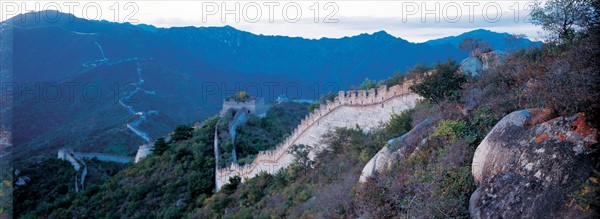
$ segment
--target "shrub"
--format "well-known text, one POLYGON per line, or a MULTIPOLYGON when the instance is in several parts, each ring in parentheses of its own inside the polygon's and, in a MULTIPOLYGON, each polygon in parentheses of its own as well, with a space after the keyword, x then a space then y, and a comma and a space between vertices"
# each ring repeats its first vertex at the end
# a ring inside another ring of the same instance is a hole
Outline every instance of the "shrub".
POLYGON ((319 99, 319 102, 323 104, 329 101, 331 102, 334 101, 337 96, 338 95, 332 92, 330 92, 324 95, 321 95, 319 99))
POLYGON ((456 98, 460 96, 459 92, 466 80, 464 75, 457 73, 458 65, 453 59, 446 62, 437 64, 434 71, 431 75, 426 75, 419 84, 413 85, 410 89, 414 92, 420 95, 426 99, 437 104, 446 99, 451 97, 456 98))
POLYGON ((569 206, 576 205, 580 210, 584 211, 588 211, 591 209, 597 209, 600 205, 600 199, 598 195, 600 194, 600 172, 595 170, 594 170, 591 176, 583 182, 579 181, 581 189, 574 192, 569 195, 571 199, 569 206))
POLYGON ((417 75, 421 75, 431 70, 431 67, 424 63, 417 63, 407 71, 406 78, 414 79, 417 75))
POLYGON ((312 149, 312 147, 308 145, 300 144, 295 144, 297 145, 293 145, 288 149, 290 154, 294 155, 294 162, 299 165, 302 169, 306 171, 308 168, 312 168, 314 161, 312 161, 309 157, 309 155, 312 149))
POLYGON ((491 129, 496 124, 499 119, 493 117, 491 111, 489 108, 485 107, 480 107, 476 109, 469 115, 468 120, 468 129, 466 139, 468 144, 472 146, 477 146, 483 139, 491 129))
POLYGON ((505 63, 493 69, 481 73, 469 90, 476 88, 481 90, 481 97, 483 106, 490 110, 491 116, 496 119, 499 119, 511 112, 519 109, 526 108, 541 107, 541 101, 531 95, 532 89, 538 86, 537 78, 545 72, 546 65, 544 60, 548 58, 541 48, 534 48, 536 49, 522 50, 510 55, 506 58, 505 63))
POLYGON ((477 56, 482 53, 488 52, 492 50, 491 45, 486 41, 476 37, 466 37, 459 43, 458 48, 466 52, 470 53, 471 56, 477 56))
POLYGON ((531 95, 539 99, 543 100, 545 107, 551 108, 561 116, 569 116, 579 112, 584 112, 588 118, 596 127, 600 127, 600 104, 597 99, 600 99, 600 62, 600 46, 598 42, 598 36, 592 35, 589 37, 585 38, 569 47, 565 53, 552 63, 548 64, 548 72, 538 79, 539 83, 538 89, 531 95))
POLYGON ((159 138, 154 142, 154 146, 152 149, 152 153, 155 155, 162 155, 163 153, 169 149, 169 147, 167 143, 166 143, 164 138, 162 137, 160 138, 159 138))
POLYGON ((465 218, 469 216, 468 208, 470 195, 475 189, 473 180, 470 169, 469 167, 458 167, 446 170, 442 177, 439 185, 433 194, 438 203, 435 203, 439 206, 440 210, 444 212, 442 216, 457 218, 465 218))
POLYGON ((371 88, 376 88, 377 86, 377 85, 376 81, 370 80, 369 78, 365 78, 365 79, 361 84, 359 87, 359 89, 364 90, 373 89, 371 88))
POLYGON ((192 127, 183 125, 178 125, 180 126, 177 126, 173 133, 169 136, 171 136, 171 141, 176 142, 186 140, 191 138, 193 129, 192 127))
POLYGON ((238 176, 234 176, 229 179, 229 183, 224 185, 223 185, 221 189, 223 193, 228 194, 232 194, 238 187, 241 182, 241 178, 238 176))
POLYGON ((314 102, 312 103, 308 106, 309 113, 310 112, 312 112, 320 107, 320 102, 314 102))
POLYGON ((402 84, 405 79, 405 77, 401 72, 397 71, 392 75, 392 76, 382 81, 380 81, 379 85, 384 85, 388 87, 391 87, 397 85, 402 84))
POLYGON ((385 130, 388 134, 389 136, 394 137, 398 137, 406 133, 412 129, 412 110, 407 110, 409 111, 404 111, 399 114, 394 113, 392 114, 390 119, 385 125, 385 130))
POLYGON ((431 137, 439 137, 443 139, 447 144, 451 144, 455 142, 457 138, 461 137, 466 131, 467 130, 467 126, 464 122, 460 121, 447 120, 443 120, 438 123, 438 125, 430 136, 431 137))

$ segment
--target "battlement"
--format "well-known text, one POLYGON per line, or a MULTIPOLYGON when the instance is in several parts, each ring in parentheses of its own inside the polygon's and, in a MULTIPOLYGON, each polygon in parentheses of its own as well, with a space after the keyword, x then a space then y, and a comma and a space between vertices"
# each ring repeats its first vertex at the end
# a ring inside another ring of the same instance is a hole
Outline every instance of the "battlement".
MULTIPOLYGON (((288 153, 289 147, 299 143, 298 139, 304 136, 309 128, 320 125, 320 120, 341 107, 350 107, 355 108, 368 107, 372 110, 383 112, 389 114, 390 108, 393 113, 395 107, 397 107, 399 113, 402 109, 413 107, 411 106, 386 106, 387 102, 393 99, 398 99, 408 95, 413 95, 406 100, 407 105, 414 104, 418 96, 408 89, 414 84, 414 81, 406 81, 405 83, 391 87, 383 86, 376 89, 364 90, 360 90, 340 91, 333 101, 329 101, 321 105, 302 120, 296 129, 280 144, 275 149, 259 152, 256 157, 253 163, 243 166, 233 163, 227 168, 217 169, 216 173, 217 183, 217 190, 223 185, 227 183, 230 177, 238 175, 243 179, 247 178, 251 178, 263 171, 274 175, 278 170, 288 166, 293 162, 293 156, 288 153)), ((352 127, 359 124, 351 119, 347 119, 338 123, 338 126, 352 127)), ((309 137, 315 138, 313 135, 309 137)))

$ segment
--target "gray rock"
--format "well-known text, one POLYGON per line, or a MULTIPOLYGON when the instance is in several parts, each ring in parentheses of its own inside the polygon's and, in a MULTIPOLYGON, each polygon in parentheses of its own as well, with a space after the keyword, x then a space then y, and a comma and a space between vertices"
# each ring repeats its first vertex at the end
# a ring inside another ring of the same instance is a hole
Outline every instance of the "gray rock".
POLYGON ((400 137, 389 140, 388 142, 364 167, 360 177, 359 182, 366 182, 367 179, 376 173, 380 173, 389 169, 392 165, 394 163, 404 159, 413 152, 422 140, 422 131, 431 125, 431 119, 425 119, 419 123, 410 131, 400 137))
POLYGON ((22 186, 26 185, 30 180, 30 177, 28 176, 24 176, 22 177, 18 177, 18 178, 15 183, 15 185, 22 186))
POLYGON ((471 197, 469 208, 472 218, 555 218, 564 215, 575 215, 582 214, 575 209, 566 207, 569 199, 568 195, 581 189, 581 182, 588 178, 596 166, 591 158, 591 146, 597 143, 598 131, 587 124, 582 114, 566 118, 562 117, 551 119, 551 110, 529 109, 514 112, 506 116, 494 127, 477 148, 472 162, 472 173, 478 187, 471 197))
POLYGON ((491 51, 475 56, 471 56, 463 60, 460 64, 460 71, 464 74, 472 76, 475 76, 479 74, 483 71, 493 68, 502 64, 505 60, 507 56, 506 52, 498 51, 491 51))
POLYGON ((469 57, 465 59, 460 63, 460 71, 464 74, 472 76, 478 75, 483 69, 483 64, 481 60, 477 57, 469 57))

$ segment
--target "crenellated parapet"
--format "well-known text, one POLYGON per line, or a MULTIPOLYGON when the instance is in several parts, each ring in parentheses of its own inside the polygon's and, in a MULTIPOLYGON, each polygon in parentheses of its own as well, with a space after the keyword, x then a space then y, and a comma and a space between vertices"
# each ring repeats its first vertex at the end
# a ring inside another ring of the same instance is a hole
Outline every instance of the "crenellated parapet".
POLYGON ((219 169, 216 172, 217 184, 217 191, 223 185, 228 183, 229 178, 237 175, 244 179, 251 178, 263 171, 274 175, 279 170, 288 166, 293 162, 293 157, 288 151, 291 146, 297 144, 307 144, 314 147, 324 132, 336 127, 354 127, 358 124, 363 130, 370 131, 389 119, 392 113, 398 113, 402 111, 414 107, 415 102, 421 97, 411 92, 409 88, 413 85, 414 81, 407 81, 402 84, 389 87, 383 86, 367 90, 359 90, 339 91, 337 97, 332 101, 328 101, 305 117, 286 139, 275 148, 271 150, 262 151, 257 154, 255 159, 252 163, 243 166, 233 163, 227 168, 219 169))

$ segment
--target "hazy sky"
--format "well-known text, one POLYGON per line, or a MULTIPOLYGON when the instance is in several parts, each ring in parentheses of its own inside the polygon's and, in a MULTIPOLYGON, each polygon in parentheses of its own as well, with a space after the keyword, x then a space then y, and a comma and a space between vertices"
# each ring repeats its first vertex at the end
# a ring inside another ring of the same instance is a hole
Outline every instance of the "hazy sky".
MULTIPOLYGON (((313 1, 309 0, 297 1, 163 1, 132 1, 128 3, 121 1, 53 1, 23 2, 2 0, 0 19, 4 20, 17 14, 48 9, 71 13, 87 19, 102 19, 115 22, 143 23, 161 27, 186 26, 221 26, 228 25, 257 34, 296 36, 311 38, 332 37, 336 38, 383 30, 393 35, 414 42, 421 42, 431 39, 458 34, 478 28, 485 28, 493 31, 527 35, 531 39, 538 39, 540 28, 533 25, 528 21, 529 9, 534 1, 503 1, 392 1, 313 1)), ((56 19, 52 13, 41 19, 56 19)))

